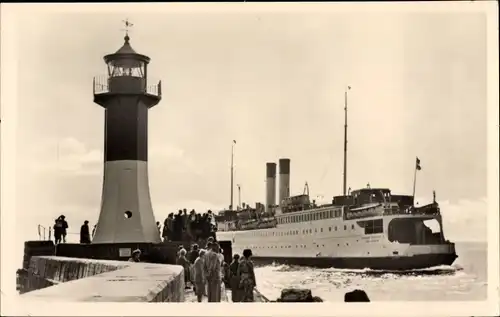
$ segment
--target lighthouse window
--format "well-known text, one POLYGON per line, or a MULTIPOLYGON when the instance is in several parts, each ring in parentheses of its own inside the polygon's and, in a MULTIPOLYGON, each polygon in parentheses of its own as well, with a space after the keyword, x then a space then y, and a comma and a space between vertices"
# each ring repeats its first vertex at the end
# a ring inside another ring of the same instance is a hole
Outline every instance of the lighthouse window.
POLYGON ((344 230, 347 230, 347 226, 345 224, 344 226, 344 230))
POLYGON ((132 217, 132 212, 130 211, 125 211, 124 216, 127 220, 128 219, 132 217))

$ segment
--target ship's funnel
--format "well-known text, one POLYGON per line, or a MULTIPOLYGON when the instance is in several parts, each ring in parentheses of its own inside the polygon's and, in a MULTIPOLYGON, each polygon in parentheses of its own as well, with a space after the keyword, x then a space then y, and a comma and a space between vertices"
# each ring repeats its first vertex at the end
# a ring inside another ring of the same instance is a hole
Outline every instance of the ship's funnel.
POLYGON ((266 163, 266 201, 265 210, 266 212, 270 212, 272 208, 276 205, 276 163, 266 163))
POLYGON ((281 158, 283 159, 279 159, 279 204, 281 205, 284 199, 289 197, 290 195, 290 159, 281 158))

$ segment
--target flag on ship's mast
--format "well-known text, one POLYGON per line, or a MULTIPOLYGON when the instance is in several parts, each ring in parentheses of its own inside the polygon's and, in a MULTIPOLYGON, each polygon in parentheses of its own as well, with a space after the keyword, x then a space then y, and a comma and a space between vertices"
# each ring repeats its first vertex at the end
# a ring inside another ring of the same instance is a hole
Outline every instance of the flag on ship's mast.
POLYGON ((416 170, 421 170, 421 166, 420 163, 421 162, 419 158, 417 156, 416 158, 416 170))

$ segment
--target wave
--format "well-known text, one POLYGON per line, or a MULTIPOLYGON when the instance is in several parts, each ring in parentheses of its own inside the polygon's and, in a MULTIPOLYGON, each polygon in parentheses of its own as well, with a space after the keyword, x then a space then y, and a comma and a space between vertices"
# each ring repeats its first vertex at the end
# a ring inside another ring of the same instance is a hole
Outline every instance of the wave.
MULTIPOLYGON (((447 266, 449 265, 443 265, 422 269, 400 270, 380 270, 367 268, 363 269, 345 269, 333 268, 319 269, 310 267, 272 263, 274 264, 267 266, 276 272, 297 272, 304 271, 302 272, 310 271, 330 273, 335 273, 345 275, 354 275, 377 276, 382 276, 388 274, 399 276, 405 276, 442 275, 452 275, 464 269, 458 265, 447 266)), ((265 266, 261 268, 267 268, 265 266)))

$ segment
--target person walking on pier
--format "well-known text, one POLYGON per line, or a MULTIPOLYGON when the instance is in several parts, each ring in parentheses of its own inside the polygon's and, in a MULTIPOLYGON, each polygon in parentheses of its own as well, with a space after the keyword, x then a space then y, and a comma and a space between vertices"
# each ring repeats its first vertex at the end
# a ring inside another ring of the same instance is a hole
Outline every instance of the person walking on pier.
POLYGON ((62 234, 62 223, 60 222, 60 218, 56 218, 55 221, 53 228, 54 230, 54 235, 55 243, 56 245, 60 243, 61 242, 62 234))
POLYGON ((90 230, 88 225, 89 221, 87 220, 85 220, 83 225, 81 226, 80 235, 80 243, 83 244, 88 244, 91 242, 90 237, 90 230))
POLYGON ((184 269, 184 274, 185 288, 187 289, 189 288, 188 283, 189 280, 190 282, 190 264, 186 257, 186 251, 183 247, 179 252, 179 255, 177 259, 177 265, 181 265, 184 269))
POLYGON ((66 243, 67 230, 68 228, 69 227, 64 215, 62 215, 59 217, 62 225, 62 242, 65 243, 66 243))
POLYGON ((237 254, 233 254, 233 260, 230 265, 229 268, 229 283, 231 291, 231 298, 232 302, 239 302, 240 300, 240 282, 238 274, 239 258, 241 257, 237 254))
POLYGON ((252 252, 250 249, 245 249, 243 252, 243 258, 240 260, 237 272, 237 274, 240 280, 241 294, 241 302, 254 302, 254 287, 256 287, 256 281, 254 271, 254 266, 251 260, 252 252))
POLYGON ((187 259, 189 262, 190 268, 190 272, 191 282, 194 286, 194 272, 193 274, 194 267, 194 263, 199 256, 199 252, 200 252, 199 248, 197 244, 193 244, 191 247, 191 249, 188 253, 187 255, 187 259))
POLYGON ((198 256, 194 262, 193 267, 193 279, 194 291, 197 297, 198 302, 202 302, 203 295, 205 295, 205 281, 204 262, 204 258, 206 251, 202 249, 202 250, 199 251, 199 255, 198 256))
POLYGON ((55 243, 58 244, 62 242, 66 242, 66 239, 68 224, 65 220, 65 216, 61 215, 55 220, 54 229, 54 233, 55 243))
POLYGON ((219 243, 213 242, 209 244, 209 251, 205 254, 204 267, 205 275, 207 283, 207 288, 208 302, 220 302, 221 298, 221 263, 219 257, 219 252, 220 248, 219 243))
POLYGON ((161 224, 158 220, 156 223, 156 225, 158 229, 159 234, 161 235, 162 233, 161 224))
POLYGON ((173 236, 172 241, 182 241, 183 228, 182 211, 183 210, 179 210, 177 215, 174 216, 173 227, 173 236))
POLYGON ((174 222, 174 217, 173 213, 170 213, 166 219, 165 218, 162 235, 164 242, 172 241, 173 240, 174 222))
POLYGON ((187 257, 190 263, 193 264, 195 264, 194 263, 198 257, 200 252, 199 247, 197 244, 193 244, 190 251, 189 252, 187 257))
POLYGON ((187 213, 187 209, 183 208, 183 213, 181 217, 182 225, 182 238, 181 236, 182 241, 185 241, 189 239, 187 230, 188 224, 189 216, 187 213))
POLYGON ((137 249, 133 251, 132 254, 131 258, 129 258, 128 262, 140 262, 141 251, 138 249, 137 249))

